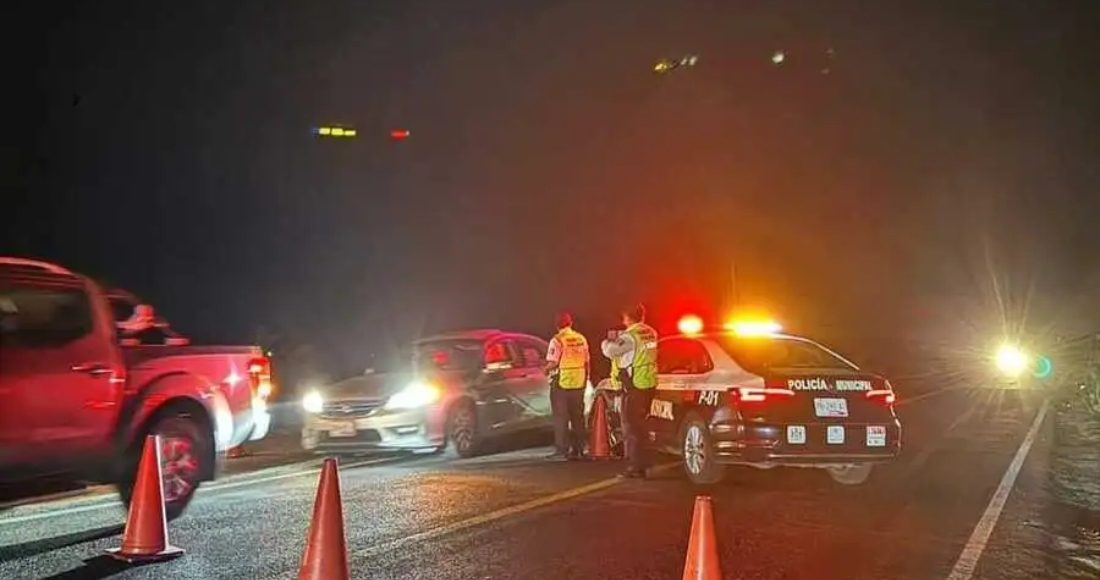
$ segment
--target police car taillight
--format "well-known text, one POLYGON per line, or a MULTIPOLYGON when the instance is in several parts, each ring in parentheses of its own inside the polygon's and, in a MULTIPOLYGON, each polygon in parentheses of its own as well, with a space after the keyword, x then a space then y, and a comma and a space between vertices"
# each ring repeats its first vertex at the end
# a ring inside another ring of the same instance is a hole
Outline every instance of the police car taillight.
POLYGON ((794 391, 786 388, 764 387, 739 387, 733 391, 737 395, 737 400, 745 402, 764 402, 773 399, 787 398, 795 395, 794 391))
POLYGON ((896 394, 888 380, 881 385, 876 385, 876 388, 865 392, 865 396, 870 400, 886 405, 893 405, 896 400, 896 394))
POLYGON ((886 405, 890 405, 894 404, 896 400, 896 396, 893 390, 885 389, 878 389, 865 392, 867 398, 873 401, 879 402, 886 405))

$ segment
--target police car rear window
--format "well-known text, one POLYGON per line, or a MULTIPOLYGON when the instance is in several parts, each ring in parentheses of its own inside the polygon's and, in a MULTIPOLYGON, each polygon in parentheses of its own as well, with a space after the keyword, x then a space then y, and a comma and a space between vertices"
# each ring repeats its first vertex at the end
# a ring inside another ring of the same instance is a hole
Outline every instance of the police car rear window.
POLYGON ((788 338, 767 338, 763 337, 741 338, 730 336, 723 336, 717 339, 722 349, 728 354, 743 368, 751 372, 757 372, 770 369, 792 369, 796 368, 817 369, 855 370, 851 365, 812 342, 788 338))

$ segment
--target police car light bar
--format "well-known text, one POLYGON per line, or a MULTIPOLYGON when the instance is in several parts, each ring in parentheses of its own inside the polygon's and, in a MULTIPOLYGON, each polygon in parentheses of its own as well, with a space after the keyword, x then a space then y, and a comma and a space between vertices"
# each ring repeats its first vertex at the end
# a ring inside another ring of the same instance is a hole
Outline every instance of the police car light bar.
POLYGON ((688 335, 696 335, 703 331, 703 322, 700 317, 693 315, 688 315, 681 318, 678 324, 678 329, 681 334, 688 335))
POLYGON ((773 321, 737 321, 725 324, 726 329, 732 331, 739 336, 767 336, 777 334, 783 329, 779 324, 773 321))

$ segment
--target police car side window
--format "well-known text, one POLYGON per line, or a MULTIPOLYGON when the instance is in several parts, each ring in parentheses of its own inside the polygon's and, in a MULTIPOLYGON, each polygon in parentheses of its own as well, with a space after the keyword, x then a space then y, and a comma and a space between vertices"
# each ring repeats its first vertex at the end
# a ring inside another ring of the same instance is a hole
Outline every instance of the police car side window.
POLYGON ((661 342, 658 347, 658 374, 700 374, 708 372, 713 369, 713 363, 704 345, 696 339, 676 338, 661 342))

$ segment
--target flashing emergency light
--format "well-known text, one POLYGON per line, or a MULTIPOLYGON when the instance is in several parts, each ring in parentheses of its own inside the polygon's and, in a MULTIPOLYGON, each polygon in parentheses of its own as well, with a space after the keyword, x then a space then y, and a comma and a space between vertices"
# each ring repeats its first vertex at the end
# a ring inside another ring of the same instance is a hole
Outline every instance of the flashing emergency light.
POLYGON ((734 321, 726 324, 725 328, 735 333, 736 335, 745 337, 754 336, 767 336, 777 334, 782 331, 782 328, 777 322, 768 320, 766 321, 734 321))
POLYGON ((693 315, 688 315, 681 318, 678 323, 678 329, 682 334, 689 335, 695 335, 700 333, 703 328, 703 322, 700 317, 693 315))
POLYGON ((1026 370, 1030 364, 1030 357, 1021 349, 1015 346, 1008 344, 1004 344, 998 350, 995 357, 995 362, 999 371, 1007 377, 1012 378, 1016 378, 1026 370))
POLYGON ((318 136, 327 137, 350 138, 357 136, 357 129, 334 126, 321 126, 314 128, 313 133, 318 136))

